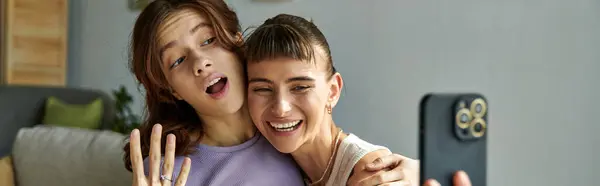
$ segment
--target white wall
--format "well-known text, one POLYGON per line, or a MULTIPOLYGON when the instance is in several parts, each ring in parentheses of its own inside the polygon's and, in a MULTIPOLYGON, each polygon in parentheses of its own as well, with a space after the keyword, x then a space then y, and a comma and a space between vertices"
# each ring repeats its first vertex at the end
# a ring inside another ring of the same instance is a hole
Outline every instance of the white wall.
MULTIPOLYGON (((244 27, 260 24, 263 20, 282 12, 311 17, 326 35, 332 47, 333 57, 345 80, 346 88, 340 105, 335 108, 335 120, 344 128, 372 142, 389 146, 393 151, 413 157, 417 157, 417 107, 421 94, 433 91, 476 91, 485 94, 490 101, 489 182, 491 186, 520 185, 598 185, 594 179, 600 171, 600 138, 596 132, 600 131, 600 125, 594 116, 600 115, 600 99, 594 96, 600 95, 600 74, 600 2, 592 0, 533 0, 527 1, 505 0, 462 0, 452 1, 430 0, 380 0, 374 1, 352 0, 323 1, 317 0, 297 0, 291 3, 272 4, 254 3, 249 0, 228 0, 230 4, 237 10, 244 27)), ((97 87, 107 90, 125 84, 135 90, 133 79, 126 68, 126 47, 136 13, 127 11, 125 2, 84 0, 74 3, 82 9, 71 8, 75 13, 72 17, 74 29, 81 33, 71 33, 70 50, 70 86, 97 87)))

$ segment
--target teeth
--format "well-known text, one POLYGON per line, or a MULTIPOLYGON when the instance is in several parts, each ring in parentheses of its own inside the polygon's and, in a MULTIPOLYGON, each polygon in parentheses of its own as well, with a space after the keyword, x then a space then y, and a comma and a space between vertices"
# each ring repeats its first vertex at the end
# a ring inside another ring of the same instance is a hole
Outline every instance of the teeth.
POLYGON ((210 87, 211 86, 217 83, 221 78, 218 78, 214 79, 210 82, 208 86, 210 87))
POLYGON ((274 129, 277 131, 284 132, 288 132, 293 130, 293 126, 292 128, 280 129, 274 129))
POLYGON ((298 121, 294 121, 286 123, 273 123, 269 122, 269 123, 275 130, 280 131, 290 131, 302 121, 300 120, 296 120, 298 121))

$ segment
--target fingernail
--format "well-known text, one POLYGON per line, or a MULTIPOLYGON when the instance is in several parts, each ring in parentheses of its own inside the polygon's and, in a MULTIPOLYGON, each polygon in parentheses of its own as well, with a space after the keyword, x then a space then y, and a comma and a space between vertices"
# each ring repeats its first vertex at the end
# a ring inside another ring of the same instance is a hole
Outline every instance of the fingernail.
POLYGON ((372 162, 374 163, 370 163, 366 166, 368 166, 368 168, 373 169, 377 169, 383 167, 381 166, 385 166, 380 162, 372 162))
POLYGON ((169 134, 167 137, 167 141, 169 144, 173 144, 175 140, 174 141, 175 137, 173 134, 169 134))
POLYGON ((458 179, 459 179, 461 183, 465 183, 469 181, 468 175, 465 173, 467 172, 465 172, 461 170, 462 171, 458 171, 457 173, 458 179))
POLYGON ((440 186, 440 183, 435 180, 431 179, 426 182, 428 182, 427 185, 432 186, 440 186))
POLYGON ((161 128, 161 125, 159 124, 155 124, 153 128, 153 131, 157 133, 160 132, 161 128))
POLYGON ((131 133, 131 136, 129 137, 134 137, 138 135, 139 133, 138 129, 133 129, 131 133))

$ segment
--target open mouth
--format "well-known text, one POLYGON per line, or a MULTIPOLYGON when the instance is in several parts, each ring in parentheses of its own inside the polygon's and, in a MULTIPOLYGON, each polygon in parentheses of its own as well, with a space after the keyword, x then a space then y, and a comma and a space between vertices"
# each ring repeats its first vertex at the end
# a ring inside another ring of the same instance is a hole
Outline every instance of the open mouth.
POLYGON ((212 80, 206 90, 206 93, 210 95, 221 93, 225 88, 227 84, 227 78, 225 77, 221 77, 223 78, 217 78, 212 80))
POLYGON ((275 123, 267 122, 275 131, 282 132, 289 132, 294 130, 300 127, 303 122, 303 120, 298 120, 294 121, 285 123, 275 123))

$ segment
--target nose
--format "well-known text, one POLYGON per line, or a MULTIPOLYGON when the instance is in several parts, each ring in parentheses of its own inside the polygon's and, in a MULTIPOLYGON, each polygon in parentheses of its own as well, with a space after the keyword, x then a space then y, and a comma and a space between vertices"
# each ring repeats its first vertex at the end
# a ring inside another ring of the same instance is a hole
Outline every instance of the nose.
POLYGON ((271 108, 271 112, 277 117, 284 117, 288 116, 288 115, 292 109, 290 102, 286 97, 285 95, 279 94, 276 98, 275 102, 271 108))
POLYGON ((206 71, 206 69, 210 68, 213 64, 212 60, 202 57, 197 57, 195 61, 194 60, 194 65, 193 72, 195 76, 199 76, 203 73, 202 72, 206 71))

